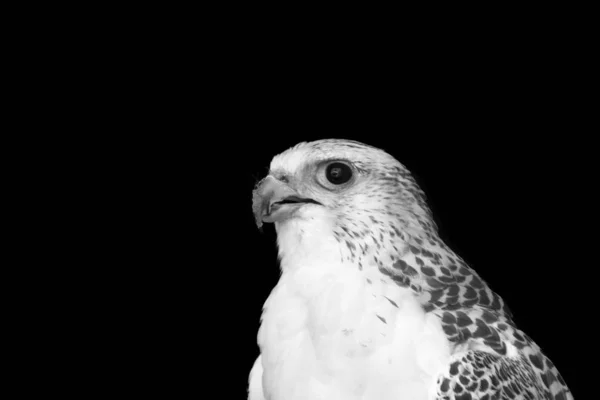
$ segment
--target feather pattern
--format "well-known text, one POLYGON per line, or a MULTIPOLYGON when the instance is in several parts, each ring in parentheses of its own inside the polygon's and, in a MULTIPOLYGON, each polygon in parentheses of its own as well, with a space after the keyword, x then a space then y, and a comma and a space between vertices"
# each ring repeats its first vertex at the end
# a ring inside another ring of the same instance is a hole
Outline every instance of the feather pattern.
POLYGON ((272 161, 268 179, 260 182, 253 195, 253 208, 259 224, 270 218, 275 222, 282 276, 265 304, 258 337, 261 354, 250 375, 249 400, 338 399, 410 399, 414 400, 457 399, 527 399, 566 400, 574 399, 556 368, 533 341, 516 327, 506 305, 473 270, 440 239, 424 194, 405 167, 384 151, 353 141, 331 139, 300 144, 275 157, 272 161), (311 199, 303 204, 285 205, 278 216, 263 215, 276 199, 277 188, 283 188, 285 193, 297 193, 292 199, 311 199), (340 185, 326 181, 332 163, 347 165, 352 172, 352 178, 340 185))

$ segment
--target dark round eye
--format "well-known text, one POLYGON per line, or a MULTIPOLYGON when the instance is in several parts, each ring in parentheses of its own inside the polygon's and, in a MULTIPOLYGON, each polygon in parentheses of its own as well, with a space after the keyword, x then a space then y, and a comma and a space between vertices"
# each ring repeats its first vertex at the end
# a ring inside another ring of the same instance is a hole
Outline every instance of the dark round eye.
POLYGON ((343 184, 349 181, 352 177, 352 172, 351 168, 347 165, 339 162, 335 162, 327 166, 326 172, 326 176, 329 182, 333 184, 338 185, 343 184))

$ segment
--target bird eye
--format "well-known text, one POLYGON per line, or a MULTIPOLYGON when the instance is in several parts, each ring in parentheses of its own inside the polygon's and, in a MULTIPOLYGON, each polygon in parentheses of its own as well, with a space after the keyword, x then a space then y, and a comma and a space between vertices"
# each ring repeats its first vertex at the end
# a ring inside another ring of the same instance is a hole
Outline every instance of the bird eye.
POLYGON ((335 162, 328 165, 326 169, 326 176, 327 180, 333 184, 338 185, 343 184, 349 181, 352 177, 352 172, 351 168, 347 165, 339 162, 335 162))

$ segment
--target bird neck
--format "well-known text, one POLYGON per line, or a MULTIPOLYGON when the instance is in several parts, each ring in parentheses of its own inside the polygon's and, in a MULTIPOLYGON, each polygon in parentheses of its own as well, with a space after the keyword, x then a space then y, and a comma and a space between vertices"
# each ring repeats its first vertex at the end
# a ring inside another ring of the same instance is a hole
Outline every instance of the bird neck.
POLYGON ((339 244, 332 232, 331 225, 324 220, 316 219, 291 219, 285 221, 276 223, 278 249, 281 262, 282 272, 294 270, 301 268, 321 268, 328 265, 332 266, 340 264, 343 260, 339 244))

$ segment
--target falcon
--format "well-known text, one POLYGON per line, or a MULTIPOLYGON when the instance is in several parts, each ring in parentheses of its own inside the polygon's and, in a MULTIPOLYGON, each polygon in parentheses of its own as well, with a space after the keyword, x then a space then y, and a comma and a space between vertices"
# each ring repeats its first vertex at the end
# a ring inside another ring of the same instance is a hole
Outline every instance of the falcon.
POLYGON ((518 329, 502 299, 454 252, 441 240, 423 192, 407 169, 393 157, 382 150, 351 140, 328 139, 299 144, 273 158, 268 175, 257 184, 253 192, 253 211, 259 228, 265 223, 275 223, 281 276, 264 305, 258 337, 260 355, 249 373, 248 400, 442 400, 497 399, 572 400, 573 396, 554 365, 525 333, 518 329))

